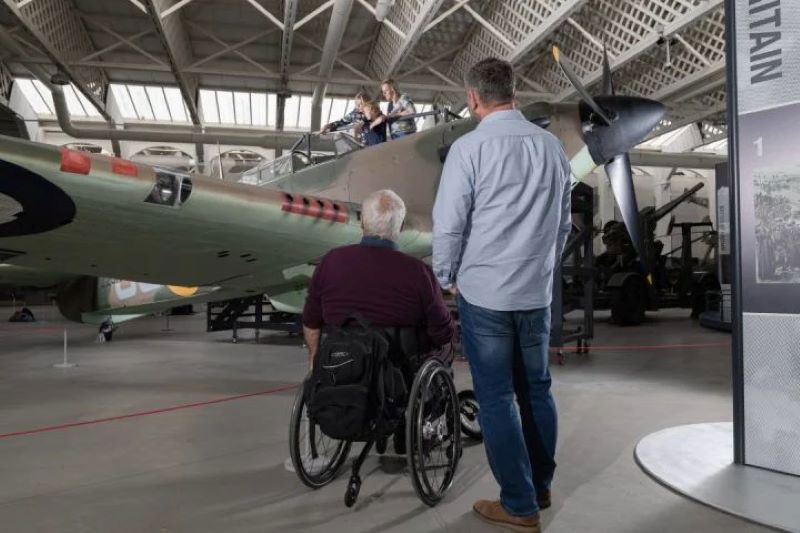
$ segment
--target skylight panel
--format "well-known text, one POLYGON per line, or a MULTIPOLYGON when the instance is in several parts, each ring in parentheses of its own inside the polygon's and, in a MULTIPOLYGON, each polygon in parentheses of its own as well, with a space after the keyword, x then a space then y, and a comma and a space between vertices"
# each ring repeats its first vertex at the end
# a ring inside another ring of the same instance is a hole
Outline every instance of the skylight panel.
POLYGON ((171 115, 167 106, 166 98, 161 87, 152 87, 150 86, 145 88, 156 120, 163 121, 171 121, 172 119, 171 115))
POLYGON ((327 97, 323 99, 321 117, 321 122, 324 124, 331 122, 330 116, 333 104, 334 99, 327 97))
POLYGON ((638 145, 638 148, 654 150, 661 150, 670 144, 676 139, 690 129, 694 127, 694 124, 690 124, 677 129, 660 135, 638 145))
POLYGON ((227 124, 236 124, 235 118, 232 93, 227 91, 217 91, 216 93, 220 119, 220 123, 227 124))
POLYGON ((216 92, 209 90, 200 90, 200 101, 203 117, 203 121, 207 123, 220 123, 216 99, 216 92))
POLYGON ((333 102, 328 123, 341 119, 349 110, 350 102, 348 99, 340 98, 335 98, 333 102))
POLYGON ((305 130, 309 130, 311 127, 311 120, 312 96, 302 96, 300 99, 300 105, 297 124, 299 129, 305 130))
POLYGON ((34 85, 33 80, 27 79, 16 79, 15 82, 18 85, 24 96, 37 115, 46 114, 54 114, 52 107, 49 106, 34 85))
MULTIPOLYGON (((422 113, 430 111, 432 108, 432 104, 428 103, 422 103, 416 105, 416 109, 417 113, 422 113)), ((422 128, 426 119, 430 117, 419 117, 415 121, 418 129, 422 128)))
POLYGON ((99 111, 83 93, 79 91, 72 84, 71 88, 72 87, 76 94, 82 105, 84 110, 89 117, 102 117, 99 111))
POLYGON ((250 93, 246 92, 234 92, 234 104, 236 124, 243 125, 251 125, 252 121, 250 99, 250 93))
MULTIPOLYGON (((113 83, 109 85, 113 96, 123 119, 128 120, 175 122, 188 122, 188 112, 179 89, 175 87, 147 86, 119 83, 113 83)), ((94 107, 82 94, 76 93, 89 116, 99 116, 94 107)))
POLYGON ((251 93, 251 103, 252 125, 264 127, 267 125, 267 95, 263 93, 251 93))
POLYGON ((695 152, 712 153, 718 154, 722 155, 727 154, 728 146, 728 139, 721 139, 721 140, 713 142, 697 148, 694 150, 695 152))
POLYGON ((277 125, 277 95, 273 93, 267 94, 267 125, 274 127, 277 125))
POLYGON ((33 81, 33 86, 49 108, 49 109, 53 110, 51 114, 55 114, 55 106, 53 100, 51 91, 42 83, 39 80, 35 79, 31 81, 33 81))
MULTIPOLYGON (((33 110, 38 115, 55 115, 55 106, 53 102, 52 94, 48 88, 37 79, 18 78, 14 81, 33 110)), ((70 84, 62 88, 69 114, 78 118, 93 117, 99 117, 100 113, 90 100, 76 89, 74 85, 70 84)))
POLYGON ((155 120, 155 117, 144 87, 137 85, 128 85, 128 89, 131 97, 132 102, 136 111, 137 117, 140 120, 155 120))
POLYGON ((189 122, 188 113, 181 93, 179 89, 174 87, 164 87, 163 89, 170 115, 173 122, 189 122))
POLYGON ((126 119, 138 118, 126 86, 123 84, 111 84, 111 89, 114 99, 118 106, 121 116, 126 119))
POLYGON ((73 87, 71 86, 64 86, 63 91, 67 104, 68 110, 71 116, 86 117, 87 115, 73 87))
POLYGON ((300 97, 296 96, 292 96, 286 99, 284 117, 285 127, 296 129, 298 128, 298 118, 300 97))

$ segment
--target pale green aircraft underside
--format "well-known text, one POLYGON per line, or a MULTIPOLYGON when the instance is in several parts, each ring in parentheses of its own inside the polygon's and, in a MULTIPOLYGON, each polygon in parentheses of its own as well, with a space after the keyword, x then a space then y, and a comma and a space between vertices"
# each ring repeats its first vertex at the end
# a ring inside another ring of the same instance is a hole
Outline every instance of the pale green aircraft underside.
MULTIPOLYGON (((443 124, 401 139, 357 151, 296 172, 262 186, 222 181, 193 174, 191 194, 179 208, 147 202, 156 184, 156 170, 149 166, 122 162, 128 170, 135 168, 136 174, 115 172, 112 158, 91 154, 91 171, 87 174, 62 171, 62 152, 56 147, 0 136, 0 208, 4 193, 22 188, 34 181, 25 170, 58 187, 76 206, 72 221, 42 233, 4 236, 2 213, 0 209, 0 262, 12 266, 0 267, 0 284, 44 286, 87 275, 95 281, 71 280, 71 290, 62 291, 62 310, 71 319, 96 322, 113 315, 135 316, 161 311, 177 305, 266 293, 280 310, 300 312, 314 263, 330 249, 360 240, 359 203, 372 191, 390 187, 405 199, 408 213, 400 247, 412 256, 425 257, 431 254, 431 211, 442 167, 440 151, 476 126, 474 120, 466 119, 443 124), (338 222, 317 216, 317 200, 324 201, 330 215, 331 202, 337 203, 338 222), (196 287, 196 292, 158 288, 154 285, 196 287), (116 280, 137 280, 138 287, 116 280)), ((582 141, 577 105, 534 104, 522 110, 529 119, 548 118, 550 131, 560 138, 571 160, 574 179, 584 179, 596 166, 582 141)))

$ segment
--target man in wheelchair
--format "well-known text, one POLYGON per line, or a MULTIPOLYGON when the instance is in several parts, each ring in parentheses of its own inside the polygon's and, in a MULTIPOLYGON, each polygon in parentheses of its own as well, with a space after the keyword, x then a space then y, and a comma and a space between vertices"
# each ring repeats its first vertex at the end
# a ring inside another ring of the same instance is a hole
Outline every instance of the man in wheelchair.
MULTIPOLYGON (((304 334, 312 367, 319 349, 323 328, 343 326, 352 316, 358 316, 374 329, 383 330, 388 341, 388 359, 403 373, 406 389, 410 387, 416 373, 427 358, 435 357, 449 368, 453 358, 452 344, 456 334, 456 328, 431 268, 421 261, 399 251, 397 242, 406 212, 403 200, 394 191, 382 190, 367 197, 362 204, 362 220, 363 238, 359 244, 337 248, 325 255, 315 270, 309 288, 303 315, 304 334)), ((406 453, 402 419, 399 428, 394 433, 394 451, 399 454, 406 453)), ((376 442, 379 453, 385 451, 386 440, 376 442)))

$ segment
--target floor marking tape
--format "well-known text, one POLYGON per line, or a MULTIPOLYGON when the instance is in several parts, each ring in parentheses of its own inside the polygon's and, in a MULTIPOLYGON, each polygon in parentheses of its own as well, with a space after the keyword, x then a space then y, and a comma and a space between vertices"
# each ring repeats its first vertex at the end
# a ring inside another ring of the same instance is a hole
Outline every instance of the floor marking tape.
POLYGON ((186 409, 200 407, 258 396, 273 394, 290 390, 298 387, 298 384, 292 384, 269 390, 256 392, 204 401, 139 412, 123 415, 56 425, 33 429, 0 434, 0 440, 15 437, 67 429, 116 421, 139 417, 154 415, 186 409))

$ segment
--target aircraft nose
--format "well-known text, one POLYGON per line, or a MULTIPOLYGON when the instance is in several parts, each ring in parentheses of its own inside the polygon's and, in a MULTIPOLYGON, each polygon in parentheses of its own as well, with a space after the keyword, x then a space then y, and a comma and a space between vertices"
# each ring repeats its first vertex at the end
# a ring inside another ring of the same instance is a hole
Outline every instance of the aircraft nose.
MULTIPOLYGON (((583 135, 595 163, 604 164, 616 156, 629 151, 646 137, 658 124, 666 112, 666 108, 662 103, 644 98, 629 96, 598 96, 595 101, 613 118, 610 126, 596 125, 583 135)), ((582 103, 580 107, 581 118, 585 122, 591 121, 591 110, 588 105, 582 103)))

